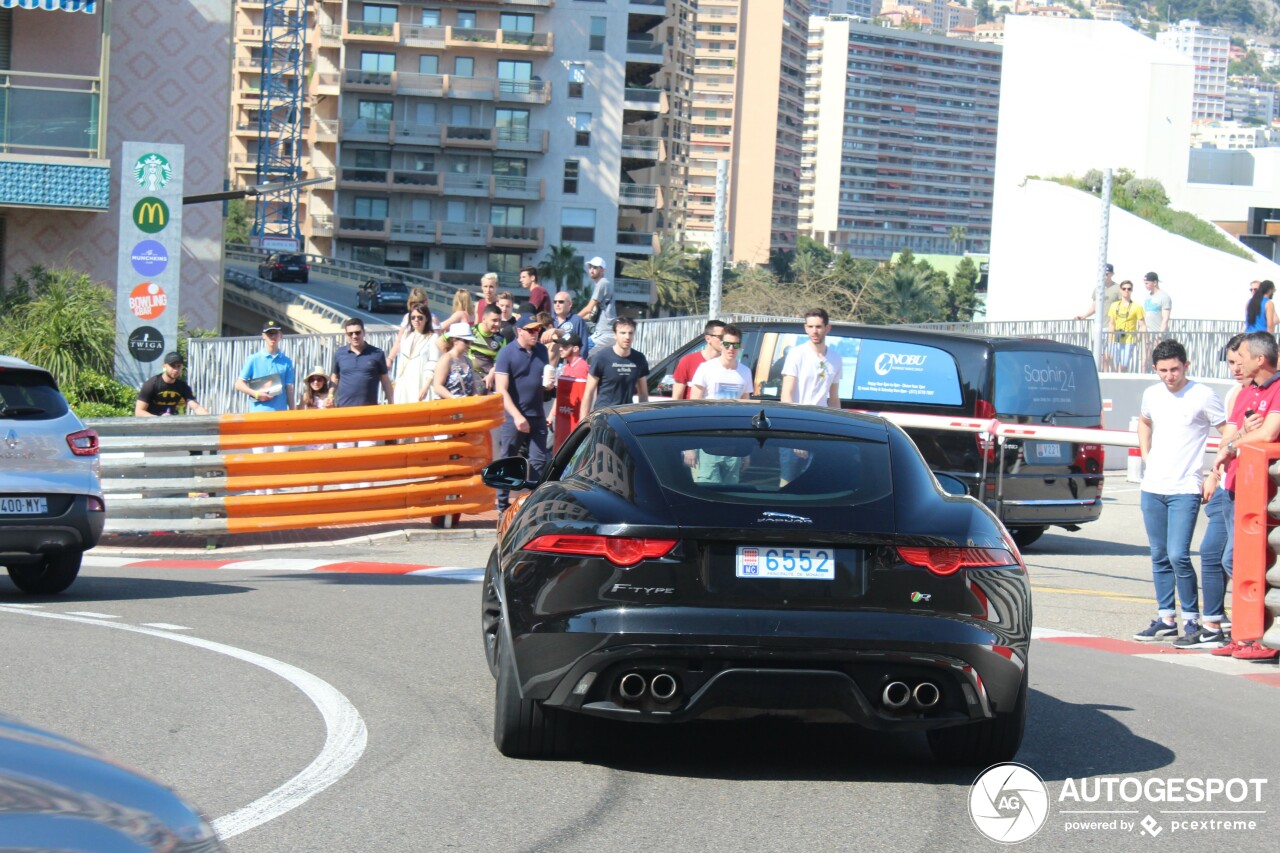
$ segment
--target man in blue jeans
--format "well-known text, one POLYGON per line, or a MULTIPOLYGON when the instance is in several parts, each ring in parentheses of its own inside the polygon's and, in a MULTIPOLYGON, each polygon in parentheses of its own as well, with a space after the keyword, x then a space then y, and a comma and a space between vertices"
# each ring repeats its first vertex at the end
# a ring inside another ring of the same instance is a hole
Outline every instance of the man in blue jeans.
MULTIPOLYGON (((523 456, 529 460, 532 477, 539 478, 548 457, 548 432, 544 406, 548 389, 554 381, 546 347, 538 340, 545 327, 536 314, 524 314, 517 319, 514 345, 504 346, 498 353, 494 368, 495 392, 502 397, 505 417, 499 433, 498 457, 523 456)), ((499 489, 496 498, 496 507, 500 514, 509 507, 509 491, 499 489)))
POLYGON ((1185 636, 1195 636, 1201 632, 1196 576, 1189 553, 1203 493, 1202 464, 1210 427, 1222 428, 1227 418, 1221 401, 1212 389, 1187 377, 1188 362, 1185 347, 1173 340, 1163 340, 1153 350, 1152 361, 1160 382, 1146 389, 1142 398, 1138 430, 1139 446, 1146 468, 1141 487, 1141 507, 1151 550, 1153 574, 1159 616, 1133 637, 1140 642, 1173 639, 1178 636, 1177 607, 1181 604, 1185 636))

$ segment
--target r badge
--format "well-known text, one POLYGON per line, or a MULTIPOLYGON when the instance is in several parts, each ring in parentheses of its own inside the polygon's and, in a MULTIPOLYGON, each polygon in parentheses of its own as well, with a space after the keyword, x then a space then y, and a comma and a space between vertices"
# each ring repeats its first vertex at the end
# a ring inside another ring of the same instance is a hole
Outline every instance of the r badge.
POLYGON ((910 599, 913 603, 930 602, 931 600, 931 595, 929 594, 917 592, 912 592, 910 595, 910 599))

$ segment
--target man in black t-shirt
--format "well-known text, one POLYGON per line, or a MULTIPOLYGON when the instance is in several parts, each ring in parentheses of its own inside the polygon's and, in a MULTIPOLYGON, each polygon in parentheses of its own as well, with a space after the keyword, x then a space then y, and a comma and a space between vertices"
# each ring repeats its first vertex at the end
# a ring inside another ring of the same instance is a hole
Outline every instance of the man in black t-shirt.
POLYGON ((197 401, 189 384, 180 378, 184 364, 181 356, 176 352, 171 352, 166 355, 161 373, 146 380, 139 391, 135 405, 135 416, 148 417, 181 414, 188 408, 196 414, 205 415, 210 413, 197 401))
POLYGON ((635 330, 635 321, 626 317, 620 317, 612 322, 614 342, 612 346, 603 346, 593 351, 580 411, 580 418, 584 420, 593 409, 609 406, 630 404, 634 393, 637 402, 648 402, 648 389, 645 380, 650 370, 645 355, 631 348, 635 330))

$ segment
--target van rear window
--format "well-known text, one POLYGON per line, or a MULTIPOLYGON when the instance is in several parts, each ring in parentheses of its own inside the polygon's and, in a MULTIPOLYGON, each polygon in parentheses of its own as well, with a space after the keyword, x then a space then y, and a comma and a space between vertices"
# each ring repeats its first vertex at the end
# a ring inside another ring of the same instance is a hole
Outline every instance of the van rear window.
MULTIPOLYGON (((827 349, 841 362, 840 399, 858 404, 899 403, 925 405, 959 406, 964 402, 956 360, 947 352, 938 348, 898 341, 830 335, 826 339, 827 349)), ((778 333, 774 352, 774 360, 762 384, 761 396, 778 398, 781 385, 781 374, 786 354, 795 346, 804 345, 808 339, 802 334, 778 333)), ((761 379, 759 365, 756 380, 761 379)))
POLYGON ((1041 418, 1083 417, 1098 422, 1101 411, 1101 400, 1095 364, 1088 355, 1038 350, 1007 350, 995 352, 995 387, 993 403, 999 416, 1026 416, 1041 418))

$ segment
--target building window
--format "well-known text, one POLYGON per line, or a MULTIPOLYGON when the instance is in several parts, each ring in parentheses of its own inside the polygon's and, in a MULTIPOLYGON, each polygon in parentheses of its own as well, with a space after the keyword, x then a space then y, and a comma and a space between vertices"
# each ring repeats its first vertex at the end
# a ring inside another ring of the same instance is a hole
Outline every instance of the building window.
POLYGON ((502 13, 500 16, 500 29, 509 32, 531 33, 534 32, 534 17, 532 14, 510 13, 502 13))
POLYGON ((393 104, 389 102, 362 100, 358 101, 358 117, 369 122, 375 121, 388 122, 392 120, 393 114, 393 104))
POLYGON ((575 114, 575 145, 581 147, 589 147, 591 136, 591 122, 592 116, 590 112, 579 112, 575 114))
POLYGON ((473 10, 459 10, 456 17, 455 26, 461 28, 475 29, 477 24, 477 13, 473 10))
POLYGON ((366 3, 363 6, 363 21, 367 23, 375 23, 392 24, 396 22, 397 16, 397 6, 366 3))
POLYGON ((431 27, 437 27, 441 26, 441 13, 439 9, 423 9, 421 13, 421 25, 431 27))
POLYGON ((595 234, 596 210, 589 208, 563 208, 561 215, 561 242, 594 242, 595 234))
POLYGON ((498 157, 494 156, 492 169, 495 180, 495 186, 500 189, 513 190, 522 190, 527 187, 528 161, 523 158, 498 157))
POLYGON ((361 54, 361 63, 360 67, 362 71, 385 72, 394 72, 396 54, 366 51, 361 54))
POLYGON ((419 61, 419 73, 426 75, 439 75, 439 57, 436 55, 421 55, 419 61))
POLYGON ((388 200, 383 198, 355 197, 353 210, 355 218, 368 219, 386 219, 388 214, 388 200))
POLYGON ((499 60, 498 65, 498 75, 500 91, 504 93, 519 94, 527 94, 531 91, 532 63, 525 61, 499 60))
POLYGON ((384 170, 390 167, 390 152, 366 149, 358 149, 354 152, 355 158, 355 167, 363 169, 377 169, 384 170))
POLYGON ((590 23, 589 50, 594 51, 604 51, 607 23, 607 18, 603 17, 592 17, 590 23))
POLYGON ((502 252, 489 252, 486 269, 498 273, 501 281, 516 280, 520 269, 525 265, 522 253, 502 252))
POLYGON ((490 224, 496 226, 509 226, 520 227, 524 225, 524 207, 520 205, 493 204, 490 209, 490 224))
POLYGON ((581 98, 584 96, 585 82, 585 63, 574 63, 569 64, 568 86, 567 95, 570 98, 581 98))
POLYGON ((468 57, 456 57, 454 64, 454 72, 455 76, 464 77, 470 77, 474 76, 474 58, 468 57))
POLYGON ((461 270, 465 268, 465 250, 455 249, 446 249, 444 252, 444 268, 448 270, 461 270))
POLYGON ((520 109, 497 109, 495 113, 495 126, 498 132, 498 140, 509 142, 528 142, 530 134, 529 125, 529 111, 520 109))
POLYGON ((575 159, 564 160, 563 187, 564 194, 577 194, 579 190, 580 161, 575 159))

